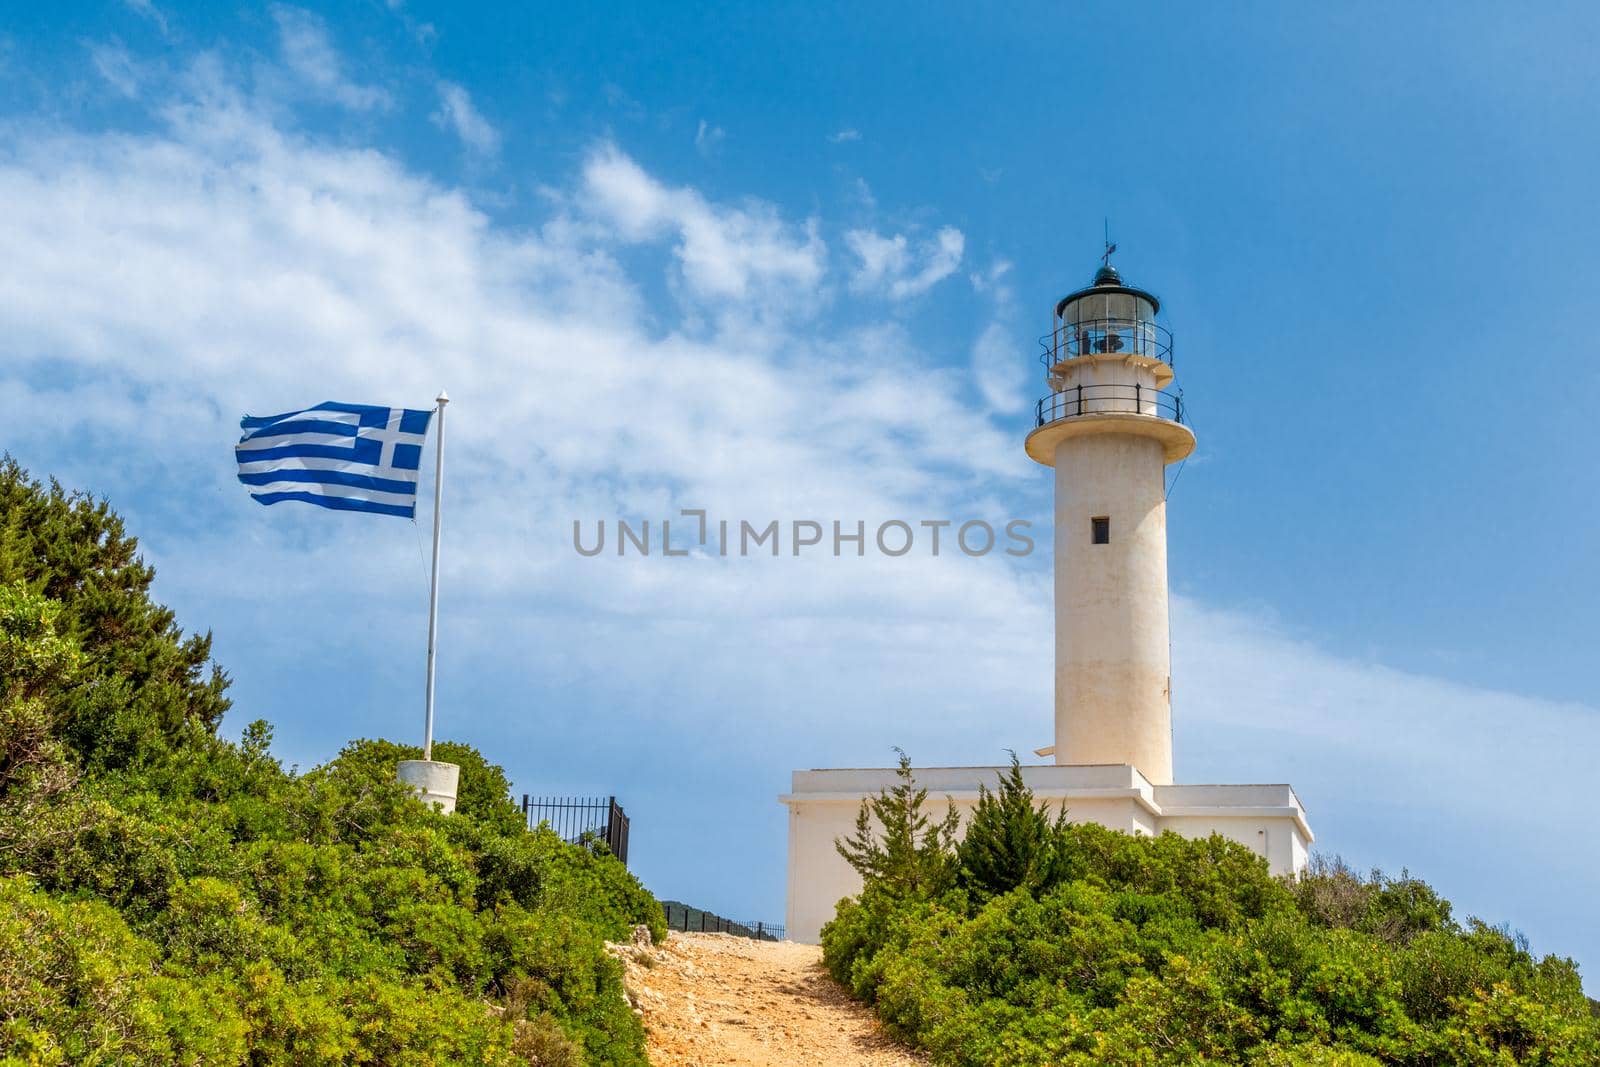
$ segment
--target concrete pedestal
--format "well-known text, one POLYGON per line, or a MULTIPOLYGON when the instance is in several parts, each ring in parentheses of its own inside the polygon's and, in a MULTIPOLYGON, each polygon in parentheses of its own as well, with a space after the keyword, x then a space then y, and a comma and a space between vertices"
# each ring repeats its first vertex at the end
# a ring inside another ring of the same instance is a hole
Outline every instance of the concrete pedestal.
POLYGON ((399 762, 397 777, 399 781, 412 787, 424 803, 435 805, 446 815, 455 811, 460 765, 437 761, 407 760, 399 762))

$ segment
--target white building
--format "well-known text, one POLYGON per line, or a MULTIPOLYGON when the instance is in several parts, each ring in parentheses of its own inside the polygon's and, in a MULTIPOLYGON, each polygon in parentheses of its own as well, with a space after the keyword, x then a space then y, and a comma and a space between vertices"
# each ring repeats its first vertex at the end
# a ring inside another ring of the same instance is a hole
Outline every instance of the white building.
MULTIPOLYGON (((1196 438, 1183 421, 1181 396, 1164 391, 1173 379, 1170 334, 1155 321, 1160 303, 1153 294, 1125 285, 1107 261, 1090 286, 1060 300, 1042 358, 1050 393, 1038 406, 1035 427, 1026 440, 1027 455, 1055 471, 1054 551, 1056 628, 1054 745, 1035 750, 1056 764, 1023 768, 1024 779, 1039 800, 1066 804, 1069 817, 1140 835, 1172 831, 1191 837, 1220 833, 1257 851, 1277 874, 1300 871, 1313 838, 1299 800, 1289 785, 1177 785, 1173 781, 1165 498, 1165 467, 1191 454, 1196 438)), ((835 849, 835 841, 851 833, 861 800, 895 784, 894 769, 828 769, 793 772, 791 791, 779 799, 789 808, 787 931, 797 941, 814 942, 840 899, 859 891, 860 879, 835 849)), ((994 789, 1001 767, 917 768, 915 778, 940 814, 947 795, 965 817, 976 805, 980 782, 994 789)))

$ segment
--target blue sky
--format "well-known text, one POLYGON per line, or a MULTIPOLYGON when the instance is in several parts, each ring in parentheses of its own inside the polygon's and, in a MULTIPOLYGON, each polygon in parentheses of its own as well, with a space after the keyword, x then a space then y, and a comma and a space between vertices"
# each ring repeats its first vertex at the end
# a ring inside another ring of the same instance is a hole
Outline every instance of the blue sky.
POLYGON ((0 442, 29 468, 106 495, 129 516, 185 624, 213 630, 237 700, 226 729, 269 717, 285 759, 309 767, 352 736, 414 736, 420 719, 427 526, 251 504, 230 470, 237 417, 334 399, 422 406, 442 385, 452 392, 440 673, 440 733, 477 743, 527 792, 617 792, 634 816, 635 867, 656 892, 755 919, 782 917, 784 791, 791 768, 884 763, 897 743, 923 763, 997 761, 1050 740, 1049 558, 582 559, 571 548, 572 519, 663 518, 686 506, 734 519, 1030 518, 1047 544, 1050 478, 1021 452, 1052 302, 1092 274, 1107 217, 1125 275, 1162 296, 1198 444, 1169 505, 1179 780, 1294 782, 1323 847, 1359 865, 1409 866, 1472 912, 1600 968, 1600 940, 1579 903, 1600 889, 1586 804, 1600 724, 1593 674, 1600 500, 1586 455, 1597 386, 1589 317, 1598 272, 1596 14, 1582 6, 1289 6, 1013 5, 991 9, 804 4, 693 12, 673 6, 481 8, 419 3, 186 5, 145 0, 8 8, 0 28, 0 442))

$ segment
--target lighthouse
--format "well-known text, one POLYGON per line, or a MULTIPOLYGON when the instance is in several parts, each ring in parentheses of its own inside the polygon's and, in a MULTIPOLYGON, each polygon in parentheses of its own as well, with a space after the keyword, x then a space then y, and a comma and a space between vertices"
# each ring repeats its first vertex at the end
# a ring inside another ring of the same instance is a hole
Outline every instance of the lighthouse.
POLYGON ((1025 440, 1029 457, 1054 470, 1055 656, 1055 738, 1045 751, 1059 764, 1130 764, 1154 785, 1173 782, 1165 481, 1166 466, 1187 457, 1195 448, 1194 434, 1184 425, 1181 396, 1170 389, 1174 376, 1170 333, 1155 321, 1161 304, 1153 294, 1124 283, 1107 258, 1090 285, 1059 300, 1041 358, 1050 391, 1035 408, 1035 427, 1025 440))
MULTIPOLYGON (((1027 455, 1052 471, 1054 482, 1054 741, 1033 751, 1053 762, 1020 768, 1037 801, 1063 809, 1071 821, 1091 821, 1134 836, 1174 832, 1189 838, 1220 834, 1257 852, 1275 875, 1303 870, 1314 839, 1297 793, 1287 784, 1179 784, 1174 778, 1168 589, 1166 471, 1192 453, 1196 443, 1174 382, 1172 337, 1157 320, 1161 303, 1151 292, 1125 283, 1110 261, 1110 245, 1092 282, 1057 301, 1041 357, 1047 388, 1023 440, 1027 455)), ((834 846, 852 831, 862 801, 898 784, 894 768, 831 768, 793 771, 790 791, 778 798, 789 809, 787 937, 815 943, 839 900, 860 890, 860 879, 834 846)), ((913 777, 939 811, 947 798, 965 821, 1006 766, 916 767, 913 777)))

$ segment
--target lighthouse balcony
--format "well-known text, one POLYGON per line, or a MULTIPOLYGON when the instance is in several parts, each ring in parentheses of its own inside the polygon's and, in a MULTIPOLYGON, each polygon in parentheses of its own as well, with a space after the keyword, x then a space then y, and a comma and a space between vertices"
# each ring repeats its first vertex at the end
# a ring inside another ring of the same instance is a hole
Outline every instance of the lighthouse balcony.
POLYGON ((1162 443, 1166 462, 1173 463, 1186 457, 1194 450, 1195 435, 1184 423, 1184 407, 1180 394, 1137 383, 1125 384, 1087 384, 1066 386, 1037 402, 1034 428, 1024 444, 1030 457, 1046 466, 1054 466, 1056 449, 1069 440, 1106 434, 1127 434, 1152 438, 1162 443))
POLYGON ((1128 318, 1095 318, 1072 322, 1060 321, 1052 333, 1040 338, 1041 352, 1040 361, 1049 373, 1056 374, 1062 364, 1083 357, 1121 355, 1153 360, 1171 366, 1173 362, 1171 333, 1151 320, 1128 318))
POLYGON ((1036 406, 1036 428, 1066 419, 1107 415, 1139 415, 1181 423, 1185 422, 1181 394, 1135 384, 1081 384, 1067 387, 1040 400, 1036 406))

